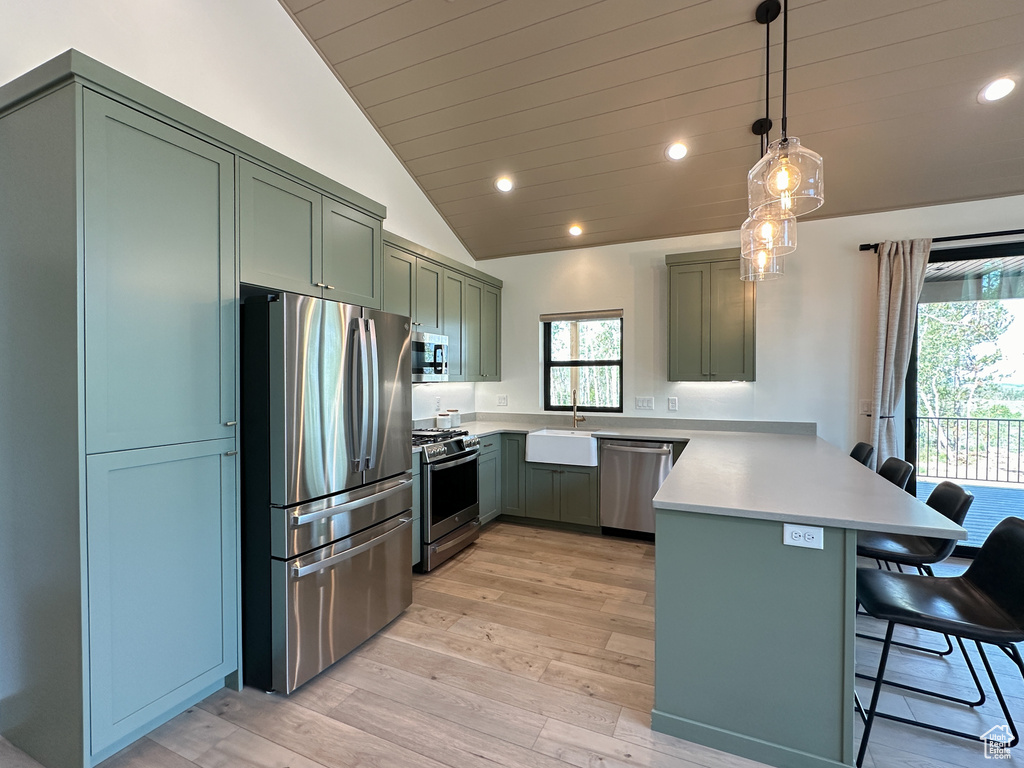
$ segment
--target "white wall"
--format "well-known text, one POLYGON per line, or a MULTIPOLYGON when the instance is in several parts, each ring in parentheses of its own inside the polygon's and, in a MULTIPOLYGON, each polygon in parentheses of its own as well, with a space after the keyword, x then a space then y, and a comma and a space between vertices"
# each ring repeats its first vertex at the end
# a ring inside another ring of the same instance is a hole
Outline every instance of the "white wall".
POLYGON ((624 309, 625 416, 806 421, 817 422, 819 435, 843 449, 868 436, 868 418, 857 415, 859 399, 871 397, 875 325, 876 257, 857 250, 861 242, 993 231, 1020 227, 1024 196, 994 200, 799 223, 799 249, 787 259, 784 279, 758 284, 756 383, 673 383, 667 381, 667 254, 738 246, 738 232, 724 233, 532 255, 481 262, 479 268, 503 279, 502 382, 476 385, 476 411, 504 411, 496 405, 497 394, 509 395, 508 412, 541 412, 540 313, 588 309, 624 309), (634 396, 654 396, 655 411, 634 411, 634 396), (667 396, 679 397, 679 412, 667 411, 667 396))
POLYGON ((148 85, 387 206, 387 229, 453 258, 472 264, 471 257, 276 0, 0 0, 0 83, 5 83, 72 47, 148 85))

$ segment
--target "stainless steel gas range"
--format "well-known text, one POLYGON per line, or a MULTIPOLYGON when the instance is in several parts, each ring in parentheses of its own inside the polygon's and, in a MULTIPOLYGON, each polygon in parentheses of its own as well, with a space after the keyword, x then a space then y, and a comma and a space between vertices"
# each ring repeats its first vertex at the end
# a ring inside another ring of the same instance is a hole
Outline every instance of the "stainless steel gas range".
POLYGON ((424 571, 430 571, 476 540, 480 529, 478 474, 479 439, 462 430, 430 430, 413 430, 413 444, 421 446, 422 519, 422 555, 420 567, 424 571))

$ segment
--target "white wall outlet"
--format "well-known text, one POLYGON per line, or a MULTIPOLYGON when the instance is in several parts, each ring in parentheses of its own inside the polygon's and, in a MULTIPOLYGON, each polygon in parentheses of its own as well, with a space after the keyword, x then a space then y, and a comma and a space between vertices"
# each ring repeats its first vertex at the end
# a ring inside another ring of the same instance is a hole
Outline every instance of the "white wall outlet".
POLYGON ((508 406, 508 396, 505 394, 499 394, 497 397, 497 406, 508 406))
POLYGON ((654 410, 654 401, 653 397, 635 397, 635 410, 654 410))
POLYGON ((784 524, 784 539, 783 543, 786 545, 817 549, 823 549, 823 528, 810 526, 801 526, 789 524, 784 524))
POLYGON ((859 414, 865 416, 869 416, 871 412, 871 407, 870 400, 866 399, 861 399, 859 402, 859 414))
POLYGON ((440 411, 441 405, 441 398, 442 397, 439 396, 435 397, 435 405, 434 407, 435 411, 440 411))
POLYGON ((668 407, 667 405, 669 411, 678 411, 678 397, 672 396, 668 398, 668 407))

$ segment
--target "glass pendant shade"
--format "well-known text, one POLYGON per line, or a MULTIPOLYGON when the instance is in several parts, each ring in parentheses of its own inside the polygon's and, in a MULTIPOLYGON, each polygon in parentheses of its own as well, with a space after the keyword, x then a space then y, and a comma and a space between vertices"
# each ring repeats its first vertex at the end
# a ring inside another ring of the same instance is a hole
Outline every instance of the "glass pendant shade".
POLYGON ((740 258, 740 278, 744 281, 763 281, 780 278, 784 273, 784 256, 777 255, 766 249, 761 249, 752 254, 751 258, 740 258))
POLYGON ((766 216, 760 209, 751 214, 743 223, 741 230, 741 253, 744 258, 750 259, 762 250, 782 256, 795 251, 797 244, 797 236, 796 217, 791 214, 775 217, 766 216))
POLYGON ((748 201, 750 213, 757 213, 765 218, 779 218, 789 214, 799 216, 815 210, 824 203, 822 157, 812 150, 802 147, 798 138, 789 137, 770 143, 767 152, 748 174, 748 201))

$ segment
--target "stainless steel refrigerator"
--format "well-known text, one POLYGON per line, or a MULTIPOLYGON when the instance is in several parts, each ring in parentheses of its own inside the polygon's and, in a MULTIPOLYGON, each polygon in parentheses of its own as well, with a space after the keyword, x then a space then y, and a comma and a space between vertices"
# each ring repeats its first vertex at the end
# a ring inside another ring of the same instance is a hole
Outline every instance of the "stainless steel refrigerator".
POLYGON ((335 662, 396 617, 411 603, 411 551, 412 499, 410 321, 407 317, 305 296, 284 293, 247 299, 242 308, 242 345, 243 667, 245 683, 287 694, 335 662))

